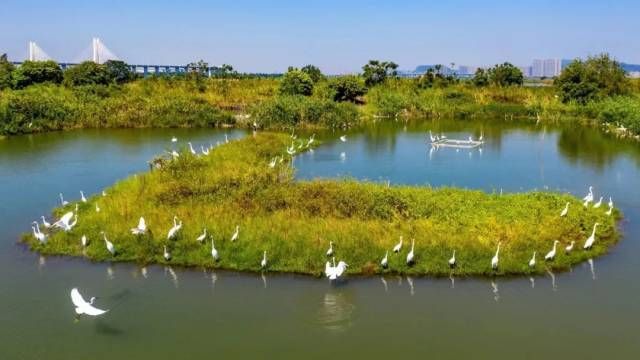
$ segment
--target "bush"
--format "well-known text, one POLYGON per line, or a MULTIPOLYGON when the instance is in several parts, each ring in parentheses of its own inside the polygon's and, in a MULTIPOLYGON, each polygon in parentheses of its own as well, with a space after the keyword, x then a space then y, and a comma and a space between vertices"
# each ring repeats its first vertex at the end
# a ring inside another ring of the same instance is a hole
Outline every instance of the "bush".
POLYGON ((0 90, 11 87, 12 85, 12 73, 15 68, 13 64, 8 61, 6 53, 0 56, 0 90))
POLYGON ((473 79, 472 77, 472 82, 475 86, 479 87, 483 87, 489 85, 489 78, 487 72, 482 68, 478 68, 475 73, 473 79))
POLYGON ((502 64, 496 65, 488 70, 488 78, 490 83, 496 86, 503 86, 522 85, 524 80, 523 74, 521 70, 513 65, 507 62, 502 64))
POLYGON ((286 95, 301 95, 308 96, 312 95, 314 83, 311 77, 306 73, 300 70, 294 68, 290 68, 285 74, 281 82, 279 90, 281 94, 286 95))
POLYGON ((388 77, 396 77, 398 65, 393 62, 373 60, 370 60, 369 63, 363 66, 363 76, 365 80, 365 86, 371 87, 385 82, 388 77))
POLYGON ((590 101, 612 96, 628 94, 630 89, 630 83, 626 76, 625 72, 617 61, 613 60, 606 53, 598 56, 589 58, 585 61, 577 59, 568 65, 554 82, 560 93, 561 100, 566 103, 572 101, 584 104, 590 101))
POLYGON ((120 84, 134 80, 136 78, 135 73, 131 72, 127 64, 122 61, 116 60, 107 60, 104 64, 110 80, 118 84, 120 84))
POLYGON ((318 83, 320 81, 324 80, 324 76, 319 68, 313 65, 307 65, 303 67, 302 66, 301 71, 307 74, 311 79, 314 83, 318 83))
POLYGON ((621 96, 617 97, 609 98, 602 102, 597 104, 597 107, 601 109, 598 118, 603 122, 615 125, 616 127, 622 125, 636 134, 640 133, 640 99, 629 97, 621 96))
POLYGON ((12 74, 14 86, 19 89, 35 84, 49 82, 58 84, 62 82, 63 78, 63 71, 55 61, 50 60, 48 61, 25 61, 12 74))
POLYGON ((345 127, 349 127, 355 125, 358 119, 358 112, 353 104, 345 103, 337 103, 327 99, 318 99, 297 95, 293 96, 280 96, 262 103, 253 110, 253 117, 257 119, 263 127, 270 128, 289 128, 301 125, 321 125, 332 128, 345 127))
POLYGON ((64 72, 64 84, 68 86, 95 85, 106 85, 112 82, 112 79, 106 66, 90 61, 85 61, 69 69, 64 72))
POLYGON ((329 86, 333 94, 333 100, 340 102, 358 102, 359 97, 363 96, 366 92, 366 88, 361 77, 352 75, 342 76, 334 78, 330 81, 329 86))

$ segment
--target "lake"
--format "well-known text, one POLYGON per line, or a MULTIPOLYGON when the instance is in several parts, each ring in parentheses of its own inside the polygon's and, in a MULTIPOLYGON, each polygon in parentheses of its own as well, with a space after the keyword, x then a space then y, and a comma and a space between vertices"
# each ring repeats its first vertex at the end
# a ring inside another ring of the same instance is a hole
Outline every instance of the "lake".
POLYGON ((621 142, 594 129, 549 127, 486 121, 439 121, 414 124, 388 123, 346 134, 347 142, 337 140, 342 133, 317 134, 324 143, 312 153, 302 154, 295 158, 296 176, 303 179, 344 176, 370 181, 429 186, 456 186, 494 192, 520 192, 534 189, 567 192, 582 197, 593 184, 596 198, 611 196, 626 217, 619 223, 625 237, 608 254, 564 272, 531 278, 462 278, 352 277, 337 287, 322 279, 290 274, 252 274, 131 264, 92 263, 81 258, 41 257, 17 242, 21 233, 30 230, 29 223, 57 206, 60 191, 68 201, 78 201, 80 190, 93 195, 122 178, 148 169, 148 160, 171 147, 171 136, 198 147, 247 135, 244 131, 200 129, 108 130, 86 130, 15 137, 0 141, 0 350, 4 359, 167 359, 199 357, 309 359, 414 356, 437 358, 531 358, 543 356, 555 358, 630 358, 640 353, 640 281, 640 148, 637 143, 621 142), (98 296, 97 305, 112 310, 104 317, 75 319, 68 291, 77 286, 86 297, 98 296), (474 149, 432 148, 425 143, 429 130, 453 138, 484 135, 485 145, 474 149))

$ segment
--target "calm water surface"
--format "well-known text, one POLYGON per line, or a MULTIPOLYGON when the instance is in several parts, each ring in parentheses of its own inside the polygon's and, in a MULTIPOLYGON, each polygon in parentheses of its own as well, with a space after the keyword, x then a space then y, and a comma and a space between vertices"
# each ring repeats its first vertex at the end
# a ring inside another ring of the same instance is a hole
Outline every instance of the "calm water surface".
MULTIPOLYGON (((84 260, 61 257, 40 257, 16 243, 20 233, 29 229, 29 222, 50 212, 62 191, 69 200, 77 200, 80 189, 92 195, 121 178, 148 169, 147 160, 171 147, 171 135, 198 146, 224 140, 224 132, 212 130, 112 130, 65 132, 0 140, 0 355, 1 359, 166 359, 203 357, 244 358, 383 358, 415 355, 436 358, 561 358, 632 358, 640 353, 640 200, 640 150, 637 144, 620 143, 592 130, 533 127, 475 122, 440 122, 412 126, 382 126, 348 135, 348 142, 340 142, 335 134, 325 134, 323 146, 294 160, 300 178, 347 176, 373 181, 430 186, 456 186, 506 192, 546 189, 584 195, 589 184, 595 187, 597 197, 610 195, 626 215, 621 225, 625 238, 607 255, 574 268, 571 272, 533 278, 493 279, 447 279, 393 277, 352 278, 337 288, 323 279, 291 275, 257 275, 152 266, 143 269, 134 264, 91 263, 84 260), (479 150, 440 149, 430 152, 424 141, 429 129, 455 139, 483 133, 487 143, 479 150), (104 318, 75 320, 68 293, 76 285, 86 296, 99 295, 98 305, 112 309, 104 318)), ((230 138, 245 136, 244 132, 228 131, 230 138)))

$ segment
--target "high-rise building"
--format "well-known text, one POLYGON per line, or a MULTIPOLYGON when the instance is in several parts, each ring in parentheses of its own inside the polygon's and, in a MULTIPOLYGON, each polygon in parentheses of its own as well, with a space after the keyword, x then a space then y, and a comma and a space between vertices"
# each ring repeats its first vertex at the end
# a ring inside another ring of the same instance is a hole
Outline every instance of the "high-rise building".
POLYGON ((560 59, 546 59, 544 62, 543 67, 543 71, 544 77, 554 77, 560 75, 561 69, 561 63, 560 59))
POLYGON ((533 62, 532 66, 531 75, 533 77, 543 77, 544 75, 544 64, 543 60, 539 59, 534 59, 533 62))
POLYGON ((523 75, 525 78, 532 77, 532 67, 530 66, 521 66, 523 67, 519 67, 519 68, 523 74, 523 75))

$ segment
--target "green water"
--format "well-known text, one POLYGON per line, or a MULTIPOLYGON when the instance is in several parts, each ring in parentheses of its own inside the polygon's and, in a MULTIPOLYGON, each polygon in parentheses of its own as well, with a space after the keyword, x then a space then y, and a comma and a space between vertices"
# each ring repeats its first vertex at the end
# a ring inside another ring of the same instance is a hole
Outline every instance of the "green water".
MULTIPOLYGON (((447 185, 507 192, 541 189, 570 192, 582 197, 591 184, 597 195, 611 196, 626 216, 620 225, 625 237, 609 254, 574 268, 571 272, 530 278, 465 279, 388 277, 352 278, 336 287, 321 279, 292 275, 265 275, 150 266, 144 269, 134 264, 95 263, 64 257, 40 257, 17 243, 20 232, 29 230, 29 223, 56 206, 60 191, 71 201, 79 199, 79 189, 93 195, 120 178, 148 169, 147 160, 171 146, 170 137, 176 135, 182 144, 191 140, 196 147, 224 140, 224 130, 91 130, 17 137, 0 141, 0 359, 84 359, 277 358, 281 359, 426 357, 435 358, 631 358, 640 353, 640 282, 640 243, 640 149, 637 144, 619 142, 595 131, 576 128, 564 129, 471 122, 437 122, 418 125, 389 125, 347 134, 348 142, 336 140, 341 133, 323 135, 325 143, 313 152, 295 158, 299 178, 346 176, 394 184, 447 185), (431 151, 425 140, 429 129, 455 139, 484 133, 486 142, 481 151, 446 149, 431 151), (105 317, 75 320, 68 293, 76 285, 87 296, 98 296, 97 304, 112 310, 105 317)), ((231 139, 246 135, 242 132, 227 131, 231 139)))

